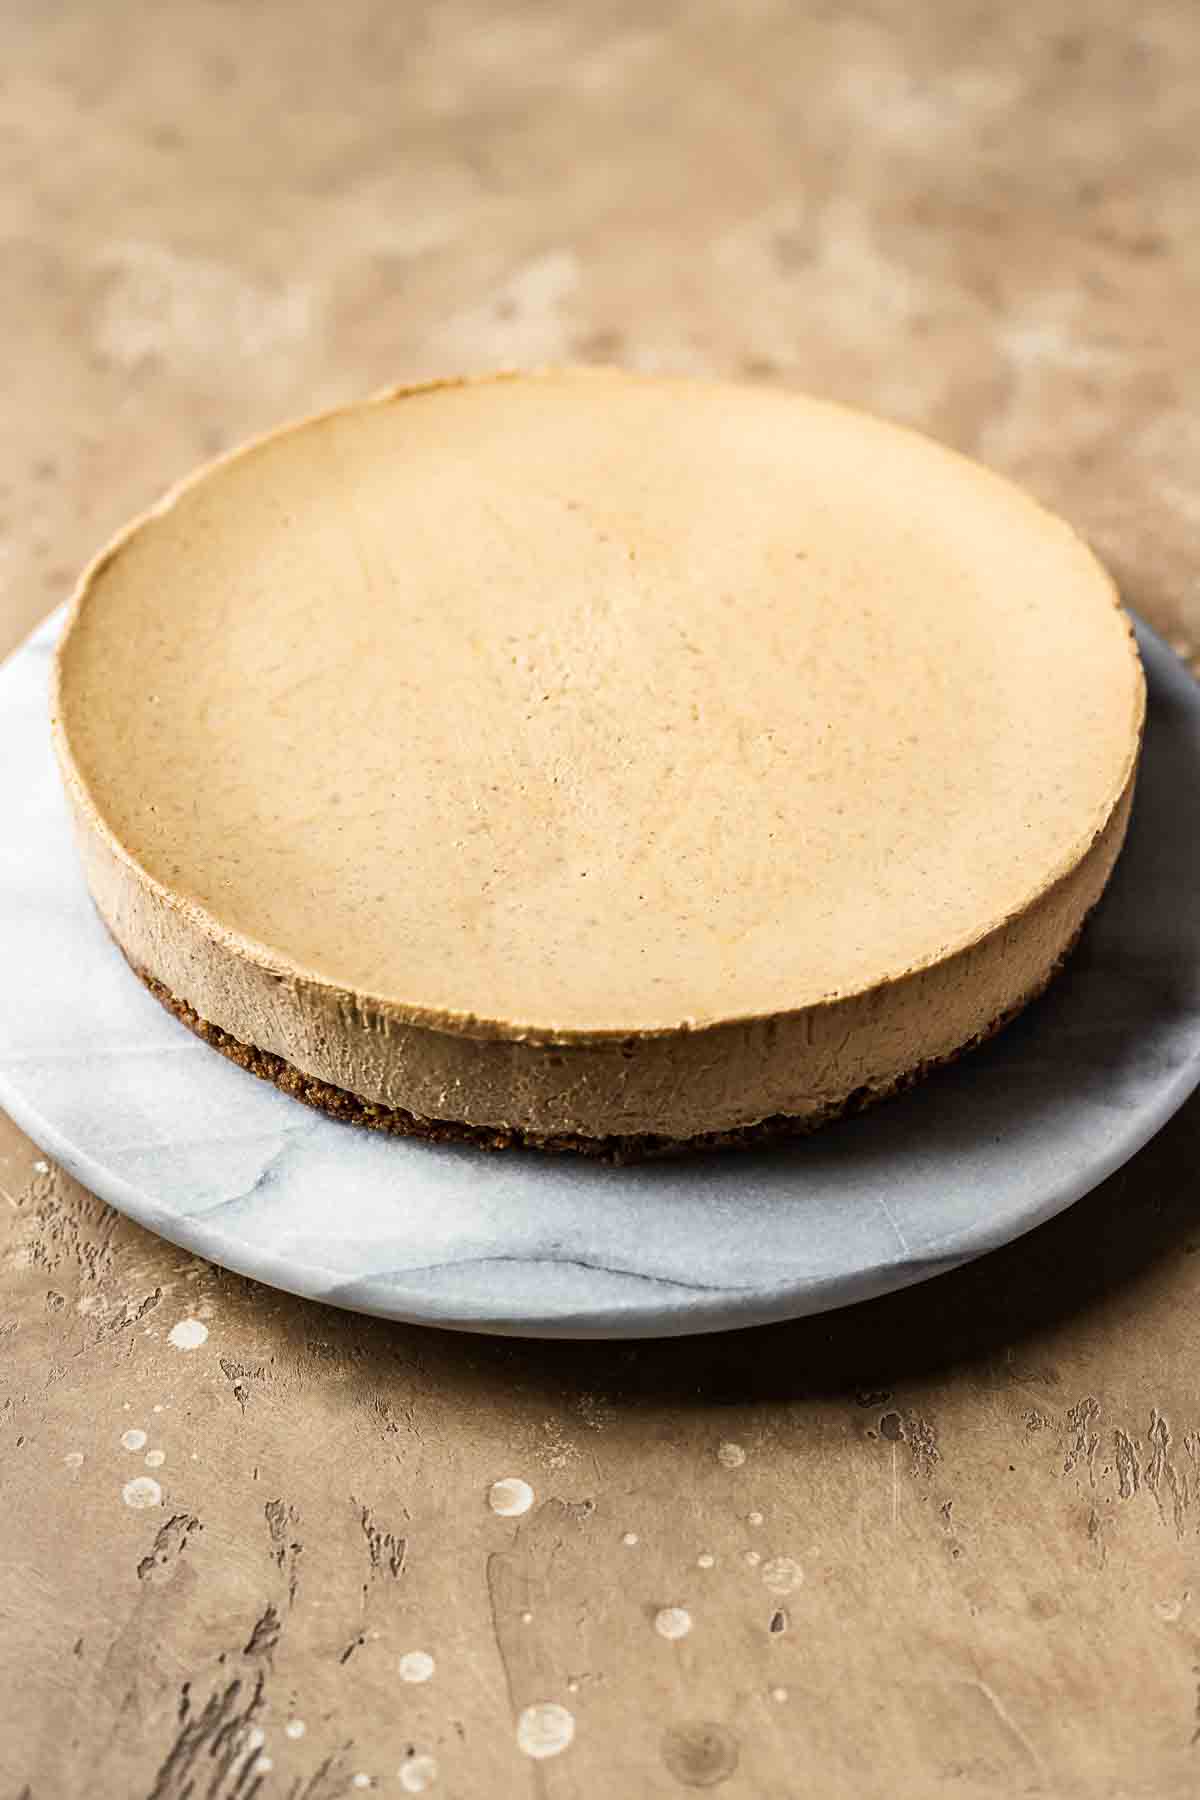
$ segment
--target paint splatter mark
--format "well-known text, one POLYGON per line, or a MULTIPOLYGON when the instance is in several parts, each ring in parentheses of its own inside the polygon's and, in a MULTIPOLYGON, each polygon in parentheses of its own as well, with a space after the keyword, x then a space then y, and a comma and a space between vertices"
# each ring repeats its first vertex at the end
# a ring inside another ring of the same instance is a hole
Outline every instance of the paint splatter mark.
POLYGON ((1185 1590, 1182 1595, 1173 1600, 1155 1602, 1153 1606, 1153 1612, 1158 1619, 1165 1623, 1174 1623, 1178 1621, 1182 1614, 1185 1605, 1190 1597, 1190 1590, 1185 1590))
POLYGON ((721 1443, 716 1452, 717 1461, 728 1470, 743 1466, 746 1461, 746 1452, 739 1444, 727 1441, 721 1443))
POLYGON ((749 1550, 744 1553, 744 1560, 746 1564, 752 1567, 758 1566, 762 1560, 760 1553, 754 1550, 749 1550))
POLYGON ((247 1732, 244 1746, 247 1751, 255 1751, 261 1749, 266 1740, 265 1730, 259 1726, 254 1726, 247 1732))
POLYGON ((257 1775, 262 1776, 271 1772, 274 1766, 273 1759, 264 1755, 257 1758, 252 1771, 257 1775))
POLYGON ((747 1523, 753 1527, 760 1527, 764 1522, 764 1516, 761 1511, 754 1510, 747 1515, 747 1523))
POLYGON ((402 1680, 407 1683, 424 1683, 434 1675, 435 1665, 434 1658, 425 1651, 415 1650, 406 1653, 399 1658, 398 1671, 402 1680))
POLYGON ((510 1477, 497 1480, 489 1489, 488 1502, 493 1512, 502 1517, 519 1516, 528 1511, 533 1504, 534 1492, 531 1486, 521 1478, 510 1477))
POLYGON ((773 1558, 762 1567, 762 1580, 771 1592, 781 1595, 792 1593, 802 1585, 804 1577, 802 1568, 792 1557, 782 1555, 773 1558))
POLYGON ((1141 1467, 1140 1460, 1133 1438, 1118 1428, 1114 1434, 1115 1457, 1118 1476, 1120 1498, 1127 1499, 1138 1493, 1141 1483, 1141 1467))
POLYGON ((203 1528, 195 1515, 181 1513, 172 1516, 157 1532, 151 1551, 138 1562, 137 1569, 138 1580, 150 1580, 154 1585, 163 1585, 173 1578, 176 1563, 187 1547, 188 1540, 193 1532, 203 1528))
POLYGON ((929 1421, 916 1414, 909 1417, 907 1433, 911 1457, 911 1472, 915 1478, 929 1481, 932 1477, 934 1467, 941 1459, 934 1427, 929 1421))
POLYGON ((122 1446, 126 1451, 135 1452, 142 1449, 147 1441, 147 1435, 145 1431, 138 1429, 130 1429, 123 1433, 120 1440, 122 1446))
POLYGON ((175 1348, 182 1351, 191 1351, 199 1348, 207 1341, 209 1333, 207 1325, 197 1318, 184 1318, 176 1323, 168 1334, 168 1342, 175 1348))
POLYGON ((1146 1439, 1151 1449, 1144 1472, 1145 1485, 1153 1495, 1164 1523, 1167 1519, 1166 1498, 1161 1490, 1165 1488, 1172 1503, 1173 1519, 1177 1535, 1182 1538, 1185 1530, 1185 1517, 1189 1499, 1186 1475, 1181 1478, 1171 1458, 1172 1433, 1165 1417, 1153 1408, 1146 1439))
POLYGON ((165 1409, 161 1403, 156 1403, 152 1409, 153 1413, 157 1415, 162 1413, 165 1409))
POLYGON ((294 1533, 300 1522, 300 1513, 280 1497, 267 1502, 264 1507, 271 1547, 271 1556, 279 1570, 287 1575, 289 1607, 294 1604, 299 1582, 299 1560, 304 1545, 294 1533))
POLYGON ((62 1459, 65 1466, 70 1469, 79 1469, 83 1464, 85 1459, 83 1452, 77 1451, 73 1451, 65 1454, 62 1459))
POLYGON ((697 1566, 703 1569, 712 1569, 715 1565, 715 1557, 712 1553, 702 1552, 697 1556, 697 1566))
POLYGON ((681 1785, 693 1788, 715 1787, 727 1780, 737 1770, 739 1750, 736 1738, 721 1724, 710 1721, 695 1721, 671 1727, 665 1732, 662 1743, 662 1755, 665 1766, 681 1785))
POLYGON ((548 1419, 543 1422, 542 1429, 545 1441, 541 1454, 542 1459, 551 1470, 563 1470, 579 1458, 580 1453, 576 1445, 565 1437, 555 1420, 548 1419))
POLYGON ((527 1625, 533 1623, 534 1613, 530 1610, 526 1610, 521 1613, 520 1617, 522 1623, 527 1625))
POLYGON ((787 1701, 788 1697, 788 1691, 785 1687, 777 1686, 771 1689, 771 1697, 774 1702, 781 1704, 787 1701))
POLYGON ((526 1755, 536 1760, 542 1760, 558 1755, 568 1748, 575 1734, 575 1720, 570 1711, 560 1704, 553 1702, 538 1702, 526 1707, 517 1719, 516 1738, 518 1748, 526 1755))
POLYGON ((256 1621, 242 1652, 248 1658, 262 1656, 270 1660, 280 1638, 282 1627, 276 1607, 269 1603, 262 1614, 256 1621))
POLYGON ((433 1786, 437 1778, 438 1768, 434 1758, 426 1753, 412 1757, 405 1762, 398 1771, 400 1786, 406 1793, 421 1793, 433 1786))
POLYGON ((668 1640, 678 1640, 688 1635, 692 1629, 693 1621, 687 1609, 676 1606, 661 1608, 655 1616, 654 1625, 659 1635, 668 1640))
POLYGON ((148 1509, 162 1505, 162 1490, 159 1483, 151 1477, 139 1476, 126 1483, 122 1491, 125 1504, 134 1509, 148 1509))
POLYGON ((1095 1486, 1095 1460, 1099 1445, 1099 1435, 1093 1428, 1101 1410, 1098 1400, 1091 1396, 1086 1396, 1067 1412, 1067 1425, 1074 1434, 1064 1456, 1063 1473, 1070 1474, 1082 1460, 1086 1463, 1090 1484, 1095 1486))
POLYGON ((48 1163, 43 1159, 36 1159, 33 1164, 34 1171, 41 1175, 46 1175, 50 1172, 48 1163))
POLYGON ((377 1525, 370 1507, 363 1506, 361 1510, 360 1523, 367 1542, 372 1577, 385 1571, 394 1579, 398 1579, 403 1571, 407 1550, 407 1540, 377 1525))
POLYGON ((352 1779, 352 1786, 357 1789, 365 1789, 371 1787, 371 1779, 370 1775, 364 1772, 357 1772, 352 1779))
POLYGON ((285 1734, 289 1739, 298 1740, 304 1737, 306 1730, 305 1720, 298 1718, 291 1718, 285 1726, 285 1734))
POLYGON ((622 1544, 626 1547, 633 1547, 637 1545, 639 1541, 638 1533, 627 1531, 622 1538, 622 1544))
POLYGON ((165 1452, 160 1449, 152 1449, 146 1453, 144 1460, 146 1466, 152 1468, 160 1467, 166 1462, 165 1452))

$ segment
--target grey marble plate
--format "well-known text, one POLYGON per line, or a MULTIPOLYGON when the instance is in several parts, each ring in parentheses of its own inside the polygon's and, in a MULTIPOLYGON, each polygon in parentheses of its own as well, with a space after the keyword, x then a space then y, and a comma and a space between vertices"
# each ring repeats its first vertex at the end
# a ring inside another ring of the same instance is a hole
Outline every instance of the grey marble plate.
POLYGON ((621 1169, 515 1152, 498 1156, 371 1136, 310 1111, 212 1053, 158 1006, 127 970, 93 913, 73 851, 47 734, 45 689, 55 618, 0 670, 0 1102, 23 1129, 89 1188, 150 1229, 229 1268, 287 1290, 379 1315, 480 1331, 547 1336, 665 1336, 773 1321, 853 1302, 945 1271, 1027 1231, 1078 1199, 1138 1150, 1200 1082, 1200 691, 1157 637, 1139 629, 1152 694, 1146 752, 1130 838, 1111 890, 1071 965, 1047 997, 992 1044, 895 1103, 782 1149, 621 1169))

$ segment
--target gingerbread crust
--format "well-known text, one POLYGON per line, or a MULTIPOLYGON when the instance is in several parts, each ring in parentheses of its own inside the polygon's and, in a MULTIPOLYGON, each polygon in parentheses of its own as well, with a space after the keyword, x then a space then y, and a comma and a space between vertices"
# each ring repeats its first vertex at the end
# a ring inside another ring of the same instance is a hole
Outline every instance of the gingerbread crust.
POLYGON ((994 1036, 1044 993, 1076 948, 1091 916, 1090 912, 1045 978, 1020 1001, 993 1020, 989 1026, 946 1056, 921 1063, 887 1086, 861 1086, 840 1102, 803 1116, 776 1115, 747 1126, 676 1139, 654 1135, 587 1137, 571 1134, 545 1135, 475 1126, 458 1121, 419 1117, 403 1109, 369 1103, 348 1091, 303 1072, 281 1057, 243 1042, 200 1016, 190 1005, 133 962, 129 966, 159 1003, 198 1037, 240 1067, 310 1107, 351 1126, 443 1144, 459 1144, 489 1151, 516 1149, 582 1155, 616 1165, 717 1150, 751 1150, 779 1140, 806 1136, 823 1126, 908 1090, 934 1071, 955 1061, 994 1036))

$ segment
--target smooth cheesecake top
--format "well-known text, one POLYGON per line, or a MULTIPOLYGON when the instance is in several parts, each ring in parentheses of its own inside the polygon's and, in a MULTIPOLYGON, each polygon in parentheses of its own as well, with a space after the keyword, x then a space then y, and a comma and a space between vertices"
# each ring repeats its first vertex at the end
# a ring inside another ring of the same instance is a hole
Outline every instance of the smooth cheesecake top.
POLYGON ((407 389, 285 429, 204 470, 124 535, 85 575, 59 654, 56 712, 60 749, 88 822, 230 954, 378 1001, 402 1018, 482 1035, 644 1033, 787 1013, 885 985, 975 943, 1076 867, 1112 814, 1136 763, 1144 701, 1140 664, 1109 578, 1074 532, 1002 479, 918 436, 851 411, 778 391, 595 371, 561 371, 407 389))

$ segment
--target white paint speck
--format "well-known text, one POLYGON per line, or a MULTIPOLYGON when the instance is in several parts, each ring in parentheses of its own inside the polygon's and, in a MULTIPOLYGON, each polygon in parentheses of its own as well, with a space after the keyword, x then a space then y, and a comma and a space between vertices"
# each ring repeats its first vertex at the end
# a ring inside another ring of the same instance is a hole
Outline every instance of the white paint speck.
POLYGON ((435 1667, 434 1658, 426 1652, 419 1650, 414 1650, 403 1654, 399 1660, 398 1668, 401 1679, 408 1683, 424 1683, 432 1677, 435 1667))
POLYGON ((371 1783, 371 1779, 370 1775, 364 1772, 358 1772, 353 1776, 352 1785, 357 1789, 365 1789, 370 1787, 371 1783))
POLYGON ((77 1451, 67 1452, 63 1457, 63 1462, 66 1467, 73 1470, 81 1467, 85 1459, 83 1452, 77 1451))
POLYGON ((207 1325, 197 1318, 184 1318, 176 1323, 171 1329, 168 1335, 168 1342, 177 1349, 183 1351, 191 1351, 199 1348, 206 1342, 209 1334, 207 1325))
POLYGON ((716 1454, 718 1462, 725 1468, 730 1469, 741 1467, 746 1461, 746 1452, 739 1444, 727 1441, 721 1443, 718 1448, 716 1454))
POLYGON ((532 1611, 526 1610, 520 1614, 522 1624, 528 1624, 532 1623, 534 1616, 532 1611))
POLYGON ((156 1448, 147 1452, 144 1461, 147 1467, 155 1468, 160 1467, 164 1464, 166 1459, 164 1451, 156 1448))
POLYGON ((33 1167, 36 1173, 44 1175, 49 1174, 49 1164, 43 1159, 34 1160, 33 1167))
POLYGON ((260 1775, 264 1775, 270 1772, 274 1768, 273 1759, 269 1756, 264 1755, 258 1757, 253 1767, 253 1773, 260 1775))
POLYGON ((160 1414, 165 1410, 161 1402, 153 1406, 152 1410, 155 1415, 160 1414))
POLYGON ((1178 1621, 1190 1596, 1190 1591, 1185 1590, 1179 1598, 1154 1603, 1153 1610, 1158 1619, 1164 1622, 1173 1623, 1178 1621))
POLYGON ((760 1527, 764 1522, 764 1516, 761 1511, 754 1510, 747 1515, 747 1523, 753 1527, 760 1527))
POLYGON ((438 1769, 436 1761, 431 1755, 421 1754, 410 1758, 401 1767, 398 1773, 401 1787, 408 1793, 421 1793, 433 1786, 437 1778, 438 1769))
POLYGON ((528 1511, 533 1504, 534 1492, 531 1486, 521 1478, 511 1477, 497 1480, 489 1489, 488 1502, 492 1511, 499 1516, 505 1517, 518 1516, 528 1511))
POLYGON ((162 1502, 162 1490, 159 1483, 151 1477, 139 1476, 126 1483, 122 1491, 125 1504, 133 1509, 146 1509, 159 1506, 162 1502))
POLYGON ((266 1739, 265 1729, 254 1725, 248 1730, 245 1740, 245 1748, 249 1751, 255 1751, 261 1749, 266 1739))
POLYGON ((136 1429, 129 1429, 122 1434, 120 1441, 124 1449, 131 1452, 135 1452, 143 1448, 147 1441, 147 1435, 144 1430, 136 1429))
POLYGON ((772 1592, 779 1595, 785 1595, 793 1592, 802 1585, 804 1578, 802 1567, 792 1558, 783 1554, 773 1558, 762 1567, 762 1579, 767 1588, 772 1592))
POLYGON ((762 1560, 759 1552, 753 1550, 749 1550, 744 1553, 744 1559, 747 1564, 752 1567, 756 1567, 762 1560))
POLYGON ((675 1606, 663 1608, 656 1614, 654 1624, 659 1635, 669 1640, 681 1639, 691 1632, 693 1621, 691 1615, 685 1608, 675 1606))
POLYGON ((712 1569, 715 1565, 715 1558, 712 1553, 704 1552, 697 1557, 697 1566, 703 1569, 712 1569))
POLYGON ((637 1545, 639 1541, 638 1533, 627 1531, 622 1538, 622 1544, 627 1547, 633 1547, 637 1545))
POLYGON ((541 1760, 560 1754, 570 1745, 575 1733, 575 1720, 570 1711, 560 1704, 553 1702, 538 1702, 525 1708, 518 1717, 516 1735, 518 1748, 532 1759, 541 1760))
POLYGON ((785 1687, 777 1686, 771 1689, 771 1697, 774 1702, 781 1704, 787 1701, 788 1697, 788 1691, 785 1687))
POLYGON ((305 1720, 298 1718, 293 1718, 286 1723, 285 1734, 289 1739, 296 1740, 300 1739, 305 1735, 306 1729, 305 1720))

